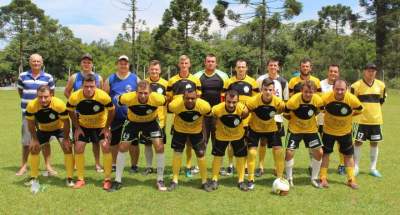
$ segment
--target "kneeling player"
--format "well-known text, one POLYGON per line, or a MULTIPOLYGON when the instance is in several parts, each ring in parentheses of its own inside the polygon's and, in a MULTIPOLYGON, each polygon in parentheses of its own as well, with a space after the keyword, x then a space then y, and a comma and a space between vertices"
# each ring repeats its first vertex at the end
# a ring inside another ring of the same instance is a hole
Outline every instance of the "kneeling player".
POLYGON ((358 188, 354 175, 354 159, 353 161, 354 148, 352 142, 352 137, 351 133, 352 127, 352 116, 360 114, 363 108, 360 101, 353 95, 347 91, 347 83, 343 80, 339 79, 334 82, 333 91, 326 94, 322 97, 325 107, 324 123, 322 140, 324 144, 323 149, 323 156, 320 173, 321 182, 321 186, 327 188, 328 186, 327 175, 329 164, 329 156, 332 152, 335 141, 339 142, 340 151, 344 156, 345 163, 348 182, 347 183, 348 186, 354 189, 358 188))
POLYGON ((212 173, 213 175, 211 185, 214 190, 218 188, 218 180, 219 172, 226 149, 230 144, 237 162, 238 184, 239 189, 243 191, 249 190, 244 182, 244 175, 247 152, 247 148, 244 140, 245 128, 244 130, 243 120, 248 117, 249 113, 246 107, 243 103, 239 103, 239 95, 237 91, 233 90, 228 90, 225 94, 225 101, 217 105, 212 108, 212 113, 216 120, 216 140, 211 152, 214 156, 212 167, 212 173))
POLYGON ((247 136, 248 140, 248 155, 247 160, 249 177, 248 188, 253 190, 254 186, 254 178, 256 161, 257 149, 259 143, 261 139, 265 140, 269 148, 273 148, 273 154, 277 173, 277 177, 282 178, 284 169, 284 157, 281 139, 278 130, 278 126, 274 119, 275 115, 283 112, 285 108, 285 104, 281 99, 274 95, 274 82, 269 79, 264 79, 261 86, 261 93, 253 97, 245 103, 247 107, 252 113, 249 122, 249 128, 247 136))
POLYGON ((152 143, 155 149, 157 156, 157 181, 156 185, 159 191, 166 191, 163 180, 164 166, 164 147, 162 139, 163 135, 157 120, 158 114, 157 108, 165 104, 166 100, 164 96, 155 92, 151 92, 150 85, 147 81, 140 81, 138 84, 137 92, 132 92, 121 95, 118 100, 119 105, 124 105, 128 106, 128 118, 129 122, 125 124, 122 133, 121 142, 119 146, 119 151, 117 156, 115 181, 109 191, 115 191, 120 189, 122 184, 121 183, 122 175, 125 163, 125 155, 128 150, 131 143, 138 144, 139 134, 145 137, 151 138, 152 143))
POLYGON ((72 179, 73 173, 73 159, 72 150, 69 138, 64 138, 64 136, 69 136, 70 123, 65 103, 61 100, 51 95, 50 88, 46 85, 42 85, 37 90, 37 98, 28 103, 26 111, 26 118, 28 122, 28 127, 32 138, 29 146, 30 150, 31 179, 29 184, 38 183, 37 179, 39 174, 39 160, 40 162, 39 153, 43 144, 49 144, 50 139, 52 136, 56 137, 59 142, 64 153, 64 159, 67 175, 66 184, 70 187, 75 186, 72 179))
POLYGON ((178 182, 178 176, 182 161, 181 159, 183 151, 187 142, 191 144, 197 156, 202 184, 202 188, 208 192, 212 190, 207 181, 207 170, 205 156, 205 147, 203 139, 202 126, 204 116, 211 114, 211 107, 205 100, 198 98, 195 89, 190 89, 185 91, 184 95, 176 98, 168 106, 168 111, 175 114, 172 142, 171 146, 174 150, 172 167, 173 171, 173 179, 169 188, 170 191, 176 189, 178 182))
POLYGON ((293 181, 292 171, 294 164, 294 159, 293 159, 295 151, 299 146, 300 142, 303 140, 307 148, 311 148, 312 156, 312 161, 311 182, 314 187, 320 188, 319 179, 319 172, 321 164, 322 154, 322 143, 318 134, 318 129, 316 121, 316 116, 323 107, 323 101, 318 95, 314 94, 316 88, 313 81, 308 80, 303 83, 301 92, 298 93, 292 96, 287 103, 284 116, 289 119, 288 128, 288 133, 286 139, 286 154, 285 158, 286 162, 286 176, 291 186, 294 186, 293 181))

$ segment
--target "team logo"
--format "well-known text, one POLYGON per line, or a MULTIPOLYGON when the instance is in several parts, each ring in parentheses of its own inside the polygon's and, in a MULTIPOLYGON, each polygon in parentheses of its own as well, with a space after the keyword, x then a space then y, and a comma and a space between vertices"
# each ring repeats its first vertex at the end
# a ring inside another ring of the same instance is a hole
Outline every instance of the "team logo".
POLYGON ((146 112, 146 114, 151 114, 153 111, 154 110, 148 109, 146 112))
POLYGON ((185 88, 187 89, 191 89, 193 87, 189 84, 186 84, 185 88))
POLYGON ((275 111, 271 111, 269 115, 271 118, 275 116, 276 112, 275 111))
POLYGON ((132 86, 128 84, 125 86, 125 91, 127 92, 131 92, 132 90, 132 86))
POLYGON ((311 117, 314 113, 314 111, 313 110, 309 110, 308 112, 308 116, 311 117))
POLYGON ((244 93, 249 93, 250 89, 248 86, 244 86, 243 89, 244 93))
POLYGON ((349 112, 348 111, 344 106, 343 108, 341 108, 340 112, 344 115, 345 115, 349 112))
POLYGON ((49 116, 50 119, 54 120, 56 116, 52 113, 50 113, 49 116))
POLYGON ((198 115, 194 115, 192 118, 194 122, 196 120, 200 117, 198 115))
POLYGON ((240 120, 239 119, 235 119, 234 122, 234 126, 238 126, 240 124, 240 120))
POLYGON ((98 105, 94 105, 93 108, 94 111, 96 112, 100 110, 100 106, 98 105))
POLYGON ((157 91, 157 93, 162 94, 164 93, 162 92, 164 92, 162 88, 158 88, 157 91))

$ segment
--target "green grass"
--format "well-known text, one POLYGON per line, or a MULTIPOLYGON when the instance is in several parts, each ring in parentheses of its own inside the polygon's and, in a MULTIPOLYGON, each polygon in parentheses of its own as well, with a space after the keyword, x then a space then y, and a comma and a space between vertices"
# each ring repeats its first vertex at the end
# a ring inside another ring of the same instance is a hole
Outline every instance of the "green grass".
MULTIPOLYGON (((308 160, 307 154, 303 146, 297 153, 295 159, 295 186, 285 198, 270 193, 273 178, 271 171, 272 163, 271 152, 268 151, 266 160, 267 174, 260 178, 256 178, 256 187, 254 191, 245 193, 240 191, 235 187, 236 177, 221 177, 219 190, 211 193, 207 193, 199 189, 200 182, 199 175, 187 180, 182 174, 179 188, 174 192, 159 193, 154 187, 155 175, 147 177, 138 174, 130 175, 126 169, 124 176, 124 187, 117 193, 107 193, 101 189, 102 175, 94 171, 94 164, 90 145, 86 151, 86 166, 87 186, 80 190, 75 190, 65 187, 64 181, 65 173, 63 165, 63 155, 60 148, 56 143, 52 143, 53 163, 59 173, 57 177, 40 177, 41 184, 48 186, 46 190, 35 195, 31 194, 28 187, 23 186, 24 177, 16 177, 15 173, 20 163, 20 130, 21 118, 17 93, 13 91, 0 91, 1 110, 0 115, 0 143, 2 147, 0 151, 0 214, 66 214, 72 212, 80 214, 223 214, 254 213, 258 214, 275 213, 306 214, 336 214, 341 213, 396 214, 400 209, 398 202, 400 198, 400 172, 398 156, 400 152, 397 140, 400 118, 399 114, 400 96, 400 91, 390 91, 388 100, 384 107, 384 116, 385 120, 384 133, 385 142, 381 144, 378 167, 384 177, 380 179, 374 178, 368 175, 369 160, 369 148, 366 144, 362 150, 361 173, 358 180, 361 189, 354 191, 344 185, 345 177, 336 174, 338 159, 336 153, 331 156, 330 176, 330 189, 320 190, 311 187, 306 171, 308 160)), ((168 142, 166 153, 166 183, 170 182, 172 151, 168 142)), ((210 174, 212 157, 209 148, 206 157, 208 161, 210 174)), ((140 156, 140 166, 144 165, 144 157, 140 156)), ((43 168, 43 159, 40 164, 43 168)))

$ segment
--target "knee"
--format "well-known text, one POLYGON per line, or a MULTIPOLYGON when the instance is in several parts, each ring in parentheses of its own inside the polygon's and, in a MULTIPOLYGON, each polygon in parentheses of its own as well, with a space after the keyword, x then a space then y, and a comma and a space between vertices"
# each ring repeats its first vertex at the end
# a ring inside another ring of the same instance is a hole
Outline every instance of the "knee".
POLYGON ((196 155, 199 159, 200 158, 204 157, 205 153, 204 150, 196 150, 196 155))

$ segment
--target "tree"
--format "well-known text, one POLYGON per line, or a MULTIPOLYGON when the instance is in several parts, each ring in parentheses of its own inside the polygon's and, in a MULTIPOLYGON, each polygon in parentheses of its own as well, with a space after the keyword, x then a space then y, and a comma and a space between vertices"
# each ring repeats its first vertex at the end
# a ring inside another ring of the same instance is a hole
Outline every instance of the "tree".
POLYGON ((356 22, 356 21, 358 17, 354 14, 349 6, 345 6, 341 4, 336 4, 338 5, 330 5, 322 7, 322 8, 318 13, 319 17, 319 21, 323 24, 328 28, 329 28, 333 25, 337 37, 340 33, 344 33, 344 29, 343 28, 350 22, 356 22))
POLYGON ((313 20, 309 20, 296 24, 296 26, 294 32, 294 39, 298 44, 301 47, 307 50, 313 47, 314 43, 320 41, 321 39, 321 35, 325 33, 325 31, 320 22, 313 20))
POLYGON ((136 54, 135 50, 136 50, 135 44, 136 36, 136 27, 137 23, 136 20, 137 4, 136 0, 124 0, 126 1, 121 1, 121 5, 122 4, 128 8, 130 13, 122 25, 122 29, 125 31, 129 29, 130 31, 131 51, 131 62, 134 66, 136 62, 136 54))

